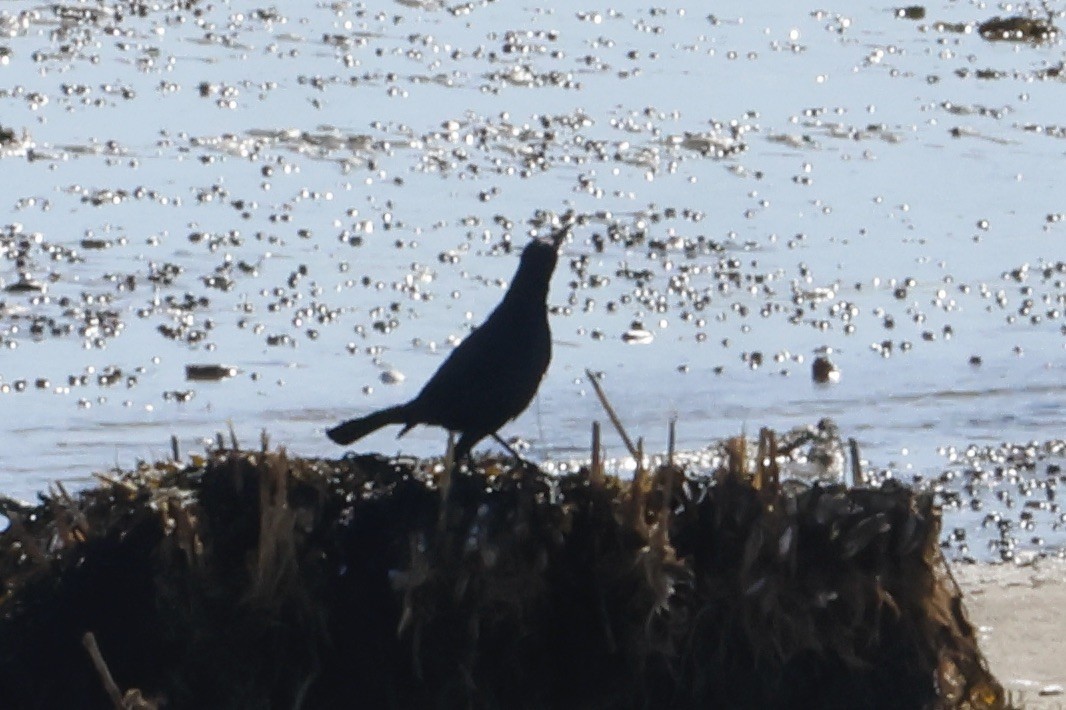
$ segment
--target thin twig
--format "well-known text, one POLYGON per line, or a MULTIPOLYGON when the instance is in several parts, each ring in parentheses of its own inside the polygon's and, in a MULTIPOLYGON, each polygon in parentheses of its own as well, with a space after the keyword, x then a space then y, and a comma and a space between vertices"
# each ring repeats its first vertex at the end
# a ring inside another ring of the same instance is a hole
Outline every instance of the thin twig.
POLYGON ((98 480, 114 488, 121 489, 131 496, 137 493, 139 489, 133 484, 100 472, 95 472, 91 475, 98 480))
POLYGON ((753 482, 754 489, 761 491, 765 489, 766 485, 767 472, 765 463, 767 455, 767 429, 763 428, 759 433, 757 449, 757 456, 755 476, 753 482))
POLYGON ((767 429, 768 449, 768 470, 770 478, 770 482, 775 491, 779 488, 780 482, 780 468, 778 462, 778 456, 777 435, 775 431, 771 429, 767 429))
POLYGON ((34 507, 26 502, 0 494, 0 515, 10 515, 10 512, 32 514, 34 507))
POLYGON ((55 486, 59 493, 66 507, 67 511, 73 519, 76 526, 80 528, 83 534, 87 535, 91 529, 90 523, 83 512, 78 506, 61 481, 56 481, 55 486))
POLYGON ((453 474, 457 472, 459 463, 455 458, 455 447, 456 441, 454 432, 448 432, 447 447, 443 464, 443 468, 438 485, 440 492, 440 503, 438 519, 438 531, 444 531, 447 523, 448 503, 453 474))
POLYGON ((678 479, 684 476, 683 472, 678 468, 671 464, 664 467, 660 467, 657 472, 659 478, 662 498, 662 504, 659 516, 659 523, 668 527, 673 504, 674 490, 678 483, 678 479))
POLYGON ((294 533, 296 516, 288 504, 290 467, 286 451, 282 448, 275 455, 263 458, 258 466, 259 500, 259 536, 254 574, 249 595, 254 602, 266 608, 275 607, 283 602, 290 591, 283 586, 298 578, 298 566, 294 533))
POLYGON ((849 438, 848 442, 850 451, 851 463, 852 485, 857 486, 865 485, 866 481, 862 470, 858 444, 855 438, 849 438))
POLYGON ((171 518, 174 524, 175 539, 178 547, 185 555, 186 560, 190 567, 196 568, 202 560, 203 552, 203 544, 197 532, 197 527, 187 508, 176 497, 172 500, 171 509, 171 518))
POLYGON ((603 463, 601 456, 601 436, 600 425, 598 421, 594 421, 592 425, 592 436, 591 469, 590 473, 591 481, 594 486, 601 487, 604 481, 603 463))
POLYGON ((77 528, 70 519, 66 509, 50 484, 50 494, 47 499, 46 503, 51 513, 56 532, 53 547, 57 543, 62 543, 63 548, 71 546, 79 541, 79 537, 75 533, 77 528))
POLYGON ((747 468, 747 443, 744 434, 728 439, 724 445, 726 456, 725 466, 719 470, 718 480, 734 479, 740 481, 745 479, 747 468))
POLYGON ((115 682, 105 661, 102 656, 93 632, 86 632, 82 638, 82 642, 86 649, 110 699, 116 710, 124 710, 123 694, 115 682))
POLYGON ((647 539, 649 531, 646 519, 646 502, 648 489, 646 469, 643 464, 643 439, 638 439, 637 447, 634 457, 636 461, 636 467, 634 475, 629 487, 628 509, 629 524, 640 533, 643 538, 647 539))
POLYGON ((674 465, 674 459, 676 439, 676 425, 677 419, 675 415, 669 420, 668 436, 667 465, 671 467, 674 465))
POLYGON ((638 455, 637 450, 632 441, 627 434, 620 420, 607 399, 605 394, 596 377, 588 368, 585 372, 597 395, 605 411, 618 432, 631 456, 636 459, 638 455))
POLYGON ((308 675, 300 685, 297 690, 296 696, 293 705, 293 710, 300 710, 305 704, 310 690, 320 674, 320 670, 316 661, 314 670, 308 675))
POLYGON ((764 500, 772 501, 779 488, 780 474, 777 462, 777 452, 776 433, 770 428, 761 428, 759 434, 755 477, 753 483, 756 489, 764 493, 764 500))

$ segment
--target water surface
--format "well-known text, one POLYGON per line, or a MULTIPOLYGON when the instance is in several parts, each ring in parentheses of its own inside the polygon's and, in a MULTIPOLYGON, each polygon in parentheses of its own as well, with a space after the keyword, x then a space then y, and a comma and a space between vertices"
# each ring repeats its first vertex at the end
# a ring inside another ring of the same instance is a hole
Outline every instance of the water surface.
MULTIPOLYGON (((1064 436, 1066 251, 1063 247, 1061 42, 991 42, 977 30, 995 11, 977 3, 928 4, 922 19, 905 19, 893 5, 864 5, 842 13, 780 2, 658 7, 632 2, 549 10, 492 2, 325 3, 296 8, 223 3, 9 3, 0 8, 1 223, 0 392, 0 489, 26 497, 52 480, 85 481, 91 472, 169 454, 171 434, 190 452, 230 425, 250 445, 262 430, 300 455, 337 455, 322 431, 337 420, 411 397, 461 337, 493 308, 513 271, 521 246, 550 213, 573 209, 588 218, 573 234, 552 284, 555 359, 534 406, 502 433, 527 439, 537 459, 587 456, 590 421, 604 417, 583 376, 586 368, 605 372, 604 386, 628 426, 653 451, 665 448, 668 420, 677 417, 679 446, 690 449, 763 425, 786 429, 832 417, 873 468, 932 478, 947 465, 949 448, 1052 441, 1064 436), (233 365, 238 374, 219 382, 187 381, 186 364, 233 365), (825 351, 842 374, 838 385, 813 383, 810 363, 825 351), (627 345, 622 335, 639 326, 652 341, 627 345), (383 384, 386 369, 405 374, 402 385, 383 384)), ((368 450, 439 455, 445 443, 440 431, 419 429, 397 443, 388 429, 359 443, 368 450)), ((1063 521, 1047 510, 1047 530, 1063 521)))

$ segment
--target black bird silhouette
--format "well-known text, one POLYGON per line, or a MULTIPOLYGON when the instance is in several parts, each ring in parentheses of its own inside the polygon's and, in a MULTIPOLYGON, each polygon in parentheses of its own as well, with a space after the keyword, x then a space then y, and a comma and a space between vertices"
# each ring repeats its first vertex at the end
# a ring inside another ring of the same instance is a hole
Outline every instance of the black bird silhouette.
POLYGON ((502 426, 522 413, 533 399, 551 359, 551 337, 546 303, 550 280, 556 265, 558 250, 572 223, 572 215, 566 214, 552 237, 535 239, 525 247, 511 285, 499 304, 486 320, 459 344, 412 401, 345 422, 325 432, 337 444, 347 445, 389 424, 404 424, 401 436, 418 424, 435 425, 461 434, 453 453, 457 462, 466 458, 475 444, 490 434, 506 446, 496 433, 502 426))

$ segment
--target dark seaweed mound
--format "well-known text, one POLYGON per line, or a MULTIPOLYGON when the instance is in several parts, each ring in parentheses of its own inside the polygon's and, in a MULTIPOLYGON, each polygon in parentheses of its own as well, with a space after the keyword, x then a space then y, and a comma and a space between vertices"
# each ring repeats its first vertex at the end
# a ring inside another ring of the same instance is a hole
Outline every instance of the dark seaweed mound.
POLYGON ((182 467, 170 462, 147 466, 72 497, 60 491, 34 507, 2 502, 12 524, 0 537, 0 695, 6 708, 166 707, 171 708, 857 708, 1004 707, 1003 692, 988 671, 937 543, 940 518, 931 497, 891 482, 879 488, 814 487, 784 490, 769 475, 745 476, 740 466, 701 476, 667 465, 625 483, 595 470, 553 477, 532 466, 482 461, 472 470, 444 475, 442 464, 366 456, 330 460, 296 459, 280 453, 227 450, 182 467), (89 632, 100 648, 95 667, 83 642, 89 632))

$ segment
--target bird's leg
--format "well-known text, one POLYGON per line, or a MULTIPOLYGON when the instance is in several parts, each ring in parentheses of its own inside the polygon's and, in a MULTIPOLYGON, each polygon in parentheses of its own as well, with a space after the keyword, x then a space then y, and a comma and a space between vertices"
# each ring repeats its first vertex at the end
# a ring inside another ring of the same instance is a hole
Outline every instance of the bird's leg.
POLYGON ((491 435, 498 443, 509 451, 512 456, 521 461, 523 460, 520 454, 505 440, 494 431, 491 435))
POLYGON ((474 467, 474 462, 472 456, 472 447, 482 436, 473 436, 468 433, 464 433, 459 438, 454 448, 454 463, 456 471, 464 460, 472 471, 474 467))
POLYGON ((512 456, 516 459, 516 462, 524 467, 531 468, 538 468, 534 463, 526 459, 522 456, 506 441, 495 432, 494 431, 491 435, 500 445, 507 449, 512 456))

